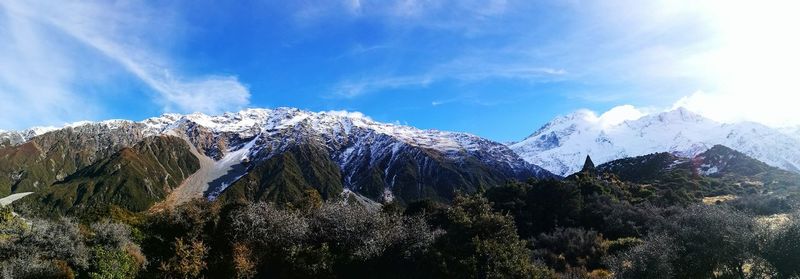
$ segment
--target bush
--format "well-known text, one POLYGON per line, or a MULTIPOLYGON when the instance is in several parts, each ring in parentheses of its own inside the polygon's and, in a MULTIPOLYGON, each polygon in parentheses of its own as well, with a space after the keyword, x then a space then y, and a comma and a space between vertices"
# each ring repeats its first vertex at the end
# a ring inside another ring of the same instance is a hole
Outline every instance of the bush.
POLYGON ((98 279, 112 279, 135 278, 138 272, 141 267, 134 256, 121 249, 108 248, 100 246, 92 248, 92 257, 89 274, 88 272, 89 278, 98 279))
POLYGON ((776 232, 768 237, 763 253, 764 257, 775 269, 782 278, 791 278, 800 276, 800 220, 798 214, 795 214, 791 224, 784 228, 780 229, 776 232))
POLYGON ((198 278, 207 266, 206 259, 208 250, 204 243, 200 240, 191 240, 187 241, 181 238, 177 238, 173 244, 174 256, 168 260, 162 261, 159 270, 169 277, 180 278, 198 278))
POLYGON ((608 257, 605 261, 615 276, 621 279, 629 278, 633 279, 644 278, 653 278, 655 279, 662 278, 666 279, 675 277, 675 271, 673 270, 672 263, 676 258, 677 248, 673 239, 666 235, 662 234, 653 234, 646 237, 641 244, 635 246, 621 253, 608 257))
POLYGON ((551 233, 543 234, 536 238, 534 245, 534 256, 544 260, 549 266, 554 268, 559 271, 565 271, 570 268, 582 268, 588 270, 600 268, 601 258, 606 255, 607 246, 605 246, 603 236, 597 232, 592 230, 585 230, 581 228, 559 228, 551 233))
POLYGON ((438 235, 437 231, 431 229, 421 216, 404 216, 366 208, 355 204, 339 203, 327 203, 312 211, 301 210, 279 209, 269 204, 261 203, 245 206, 233 211, 228 219, 234 254, 233 266, 243 277, 252 276, 301 277, 368 277, 377 272, 387 273, 389 277, 412 274, 417 270, 422 270, 415 262, 424 256, 438 235))
POLYGON ((534 265, 530 259, 530 251, 526 246, 526 242, 519 239, 514 223, 510 217, 493 212, 487 200, 479 195, 472 196, 459 196, 454 199, 452 208, 448 210, 446 222, 443 227, 447 232, 436 243, 438 268, 436 276, 444 278, 527 278, 534 274, 548 274, 546 269, 534 265))
POLYGON ((31 220, 29 226, 18 217, 2 220, 0 227, 8 228, 10 224, 24 224, 17 230, 4 230, 5 237, 0 244, 0 264, 4 278, 73 278, 77 276, 93 278, 134 278, 147 262, 141 252, 138 246, 130 240, 130 229, 125 225, 106 222, 94 224, 87 230, 81 229, 79 225, 68 219, 52 220, 31 220))

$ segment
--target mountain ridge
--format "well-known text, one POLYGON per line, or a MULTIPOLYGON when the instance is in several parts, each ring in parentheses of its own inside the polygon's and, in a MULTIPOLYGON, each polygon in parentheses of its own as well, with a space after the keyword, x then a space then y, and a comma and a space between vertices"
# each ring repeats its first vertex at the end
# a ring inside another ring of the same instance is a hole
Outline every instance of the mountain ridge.
POLYGON ((589 155, 599 164, 617 159, 659 152, 669 152, 684 157, 692 157, 719 144, 727 146, 774 166, 796 172, 800 172, 800 139, 794 138, 781 131, 754 122, 726 123, 719 123, 683 108, 643 116, 637 119, 608 124, 601 121, 589 111, 581 111, 554 119, 523 140, 510 145, 512 149, 528 162, 542 167, 562 176, 579 171, 585 155, 589 155))
MULTIPOLYGON (((398 201, 405 202, 429 198, 447 200, 456 192, 474 192, 480 189, 504 184, 511 180, 522 180, 530 178, 559 178, 545 170, 522 160, 505 145, 469 134, 431 130, 421 130, 413 127, 377 122, 358 113, 338 112, 312 112, 291 108, 250 109, 213 116, 197 113, 185 115, 167 114, 137 122, 126 120, 113 120, 97 122, 82 122, 42 133, 22 143, 0 148, 0 169, 14 175, 0 178, 0 188, 11 194, 24 190, 43 191, 56 186, 73 174, 124 149, 153 137, 171 136, 187 142, 192 155, 200 159, 199 170, 179 184, 168 187, 187 193, 202 193, 203 197, 213 199, 224 194, 230 188, 241 194, 235 197, 259 200, 273 200, 277 197, 288 197, 286 201, 299 198, 299 193, 309 190, 319 191, 325 197, 335 196, 346 189, 380 202, 398 201), (282 188, 274 188, 274 184, 265 181, 283 181, 282 188), (261 175, 272 171, 279 172, 267 176, 261 175), (328 187, 320 181, 333 182, 328 187), (267 196, 253 193, 274 193, 267 196), (276 167, 263 169, 264 165, 276 167)), ((169 198, 180 201, 187 199, 169 198)))

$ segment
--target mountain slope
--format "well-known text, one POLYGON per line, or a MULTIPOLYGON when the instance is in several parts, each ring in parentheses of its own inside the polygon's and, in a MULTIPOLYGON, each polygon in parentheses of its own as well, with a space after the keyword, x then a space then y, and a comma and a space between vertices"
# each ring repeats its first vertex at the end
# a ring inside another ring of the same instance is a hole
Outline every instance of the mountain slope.
POLYGON ((143 139, 144 135, 142 129, 143 125, 128 121, 108 121, 97 123, 86 123, 76 126, 71 126, 39 135, 21 144, 0 148, 0 185, 0 195, 6 195, 10 193, 44 190, 52 184, 62 180, 76 171, 113 154, 125 147, 130 147, 143 139))
POLYGON ((94 210, 103 210, 110 206, 117 206, 133 212, 146 210, 156 202, 165 198, 168 193, 199 168, 198 160, 189 150, 189 146, 180 138, 168 136, 156 136, 146 138, 132 147, 124 148, 112 155, 78 171, 61 181, 24 199, 33 206, 42 208, 50 213, 67 213, 90 212, 94 210))
POLYGON ((257 165, 243 177, 222 192, 219 198, 226 201, 256 202, 261 201, 274 202, 278 204, 297 201, 303 198, 306 190, 317 190, 324 199, 339 195, 343 189, 341 177, 338 167, 329 157, 326 151, 311 145, 298 145, 282 153, 272 157, 257 165))
POLYGON ((755 123, 720 124, 684 109, 680 108, 675 110, 610 125, 601 121, 590 112, 582 111, 568 116, 555 119, 524 140, 510 145, 510 148, 528 162, 542 167, 560 175, 565 175, 579 171, 586 155, 590 155, 598 164, 618 159, 660 152, 667 152, 686 157, 691 157, 707 150, 716 145, 725 145, 754 158, 785 170, 800 172, 800 140, 788 136, 783 132, 755 123))
POLYGON ((796 193, 800 192, 800 174, 779 169, 754 159, 742 153, 721 145, 716 145, 710 149, 691 158, 679 157, 669 153, 658 153, 612 161, 598 166, 597 172, 613 174, 620 180, 654 187, 660 190, 674 190, 681 189, 707 196, 731 194, 764 193, 783 194, 796 193))
POLYGON ((24 191, 44 192, 79 171, 151 136, 166 135, 175 137, 187 143, 192 154, 199 159, 199 170, 187 178, 170 196, 170 200, 179 203, 201 195, 210 198, 261 200, 289 199, 310 188, 318 190, 326 197, 337 196, 344 188, 377 201, 388 201, 397 198, 402 202, 425 198, 448 200, 455 191, 471 192, 517 179, 540 178, 558 178, 549 172, 524 161, 505 145, 467 134, 418 129, 411 127, 377 122, 357 113, 335 112, 311 112, 290 108, 252 109, 212 116, 197 113, 188 115, 168 114, 138 122, 115 120, 96 123, 86 122, 47 132, 20 143, 15 143, 0 149, 0 172, 8 175, 0 177, 0 192, 13 193, 24 191), (224 195, 229 188, 236 193, 224 195))

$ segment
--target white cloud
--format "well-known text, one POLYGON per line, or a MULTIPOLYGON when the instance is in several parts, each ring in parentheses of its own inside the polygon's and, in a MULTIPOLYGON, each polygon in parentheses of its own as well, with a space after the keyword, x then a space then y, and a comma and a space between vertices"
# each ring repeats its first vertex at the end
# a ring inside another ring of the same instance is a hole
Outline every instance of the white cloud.
POLYGON ((631 105, 621 105, 613 108, 599 116, 598 120, 601 122, 604 127, 613 126, 624 122, 625 121, 638 119, 646 115, 645 113, 635 107, 631 105))
POLYGON ((605 128, 617 125, 629 120, 636 120, 653 112, 656 110, 636 108, 634 105, 622 105, 614 107, 599 115, 594 111, 587 109, 581 109, 576 112, 586 120, 591 122, 598 123, 605 128))
MULTIPOLYGON (((3 108, 15 106, 0 112, 1 119, 19 119, 32 118, 45 123, 64 122, 80 118, 91 118, 92 106, 99 106, 88 97, 74 91, 75 84, 81 82, 75 73, 82 73, 81 77, 106 75, 103 71, 83 73, 88 70, 98 70, 84 67, 88 60, 108 60, 119 65, 158 93, 152 97, 167 110, 186 112, 198 111, 212 113, 243 107, 248 104, 250 95, 246 87, 234 76, 209 75, 205 76, 187 76, 182 74, 164 49, 173 40, 172 35, 181 24, 167 12, 131 2, 112 2, 94 1, 60 2, 56 5, 47 1, 1 1, 0 6, 0 20, 5 20, 4 28, 0 28, 1 44, 0 64, 4 65, 0 71, 0 97, 12 102, 3 102, 3 108), (58 38, 70 38, 83 48, 92 50, 102 55, 85 54, 85 50, 63 45, 58 38)), ((8 122, 0 125, 13 125, 8 122)))
POLYGON ((326 111, 322 113, 343 117, 354 118, 363 119, 371 121, 373 120, 369 117, 360 112, 355 111, 337 110, 329 110, 331 111, 326 111))

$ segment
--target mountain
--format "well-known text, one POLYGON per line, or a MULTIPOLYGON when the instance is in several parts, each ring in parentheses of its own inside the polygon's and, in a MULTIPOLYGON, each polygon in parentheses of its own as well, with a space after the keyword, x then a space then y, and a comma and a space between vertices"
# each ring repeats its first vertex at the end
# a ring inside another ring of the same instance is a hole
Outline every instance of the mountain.
POLYGON ((32 138, 43 134, 58 129, 54 127, 35 127, 21 131, 6 131, 0 130, 0 148, 17 145, 25 142, 32 138))
POLYGON ((556 174, 564 176, 579 171, 584 161, 585 156, 590 155, 596 163, 603 163, 622 158, 639 156, 652 153, 667 152, 683 157, 692 157, 705 151, 716 145, 724 145, 775 167, 795 172, 800 172, 800 139, 789 136, 784 132, 756 123, 746 122, 731 124, 718 123, 682 108, 671 111, 645 116, 638 119, 611 124, 600 121, 592 112, 580 111, 567 116, 556 118, 522 141, 508 145, 521 157, 532 164, 538 165, 556 174))
POLYGON ((133 122, 116 120, 96 123, 84 123, 80 125, 70 126, 35 136, 26 142, 0 149, 0 184, 0 195, 29 191, 36 192, 44 189, 57 182, 61 181, 73 173, 115 153, 125 147, 129 147, 146 138, 141 129, 142 125, 133 122))
POLYGON ((794 127, 785 127, 780 129, 783 133, 790 137, 800 140, 800 126, 796 126, 794 127))
POLYGON ((548 172, 521 159, 504 145, 468 134, 416 129, 412 127, 376 122, 357 113, 331 112, 316 113, 290 108, 280 108, 275 110, 255 109, 215 116, 196 114, 183 116, 168 115, 144 121, 148 130, 164 134, 178 134, 185 138, 204 155, 215 160, 215 168, 229 170, 217 176, 198 181, 209 185, 202 191, 207 198, 216 198, 230 187, 238 195, 226 194, 225 199, 270 200, 294 199, 306 189, 313 188, 325 196, 337 195, 344 188, 378 201, 389 201, 397 197, 404 201, 426 198, 449 199, 455 191, 471 192, 481 188, 505 183, 508 179, 546 178, 554 176, 548 172))
POLYGON ((124 148, 110 156, 81 169, 44 190, 36 193, 25 200, 34 207, 41 207, 43 211, 52 211, 48 213, 84 213, 96 211, 106 211, 109 205, 115 205, 133 212, 147 210, 155 203, 162 200, 174 189, 199 168, 199 161, 190 151, 188 144, 179 138, 171 136, 155 136, 146 138, 133 146, 124 148))
POLYGON ((773 167, 766 164, 737 151, 721 145, 717 145, 691 158, 680 157, 670 153, 663 152, 616 160, 596 166, 598 173, 612 174, 622 181, 643 185, 654 188, 658 191, 666 191, 683 190, 703 196, 713 196, 731 194, 767 193, 782 195, 800 192, 800 174, 773 167))
POLYGON ((180 203, 193 198, 203 197, 211 199, 288 202, 299 199, 307 190, 314 189, 327 198, 339 196, 344 189, 376 201, 393 201, 405 202, 428 198, 448 200, 457 192, 471 192, 505 183, 510 180, 534 178, 558 178, 551 173, 523 160, 505 145, 468 134, 418 129, 411 127, 377 122, 357 113, 335 112, 310 112, 292 108, 251 109, 214 116, 197 113, 188 115, 168 114, 138 122, 123 120, 78 123, 39 134, 9 132, 5 147, 0 148, 0 174, 0 195, 27 191, 38 192, 31 199, 45 196, 40 201, 63 210, 86 207, 90 201, 109 201, 135 211, 159 200, 169 203, 180 203), (145 171, 126 172, 126 182, 113 177, 119 174, 111 165, 132 165, 145 171), (159 144, 159 156, 137 149, 163 141, 165 137, 180 140, 187 148, 170 139, 168 144, 159 144), (163 160, 182 166, 161 171, 152 169, 163 160), (129 202, 106 195, 118 192, 141 198, 129 202), (84 198, 72 196, 89 190, 100 196, 84 198), (198 161, 189 164, 188 153, 198 161), (134 185, 147 188, 133 191, 134 185))

